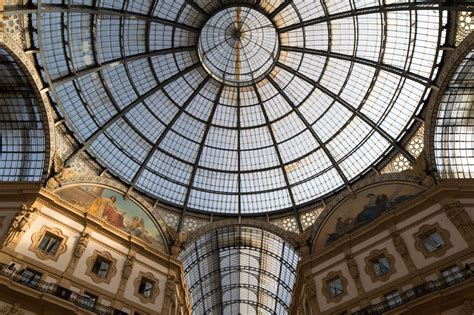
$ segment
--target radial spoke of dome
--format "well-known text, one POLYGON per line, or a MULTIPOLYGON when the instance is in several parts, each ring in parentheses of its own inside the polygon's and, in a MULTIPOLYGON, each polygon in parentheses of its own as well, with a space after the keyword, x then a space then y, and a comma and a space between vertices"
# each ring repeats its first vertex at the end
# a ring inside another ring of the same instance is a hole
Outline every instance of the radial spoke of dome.
POLYGON ((216 111, 219 103, 219 101, 224 89, 224 84, 221 84, 218 92, 214 101, 212 109, 208 119, 206 125, 197 154, 193 167, 187 189, 185 197, 183 209, 177 229, 178 233, 181 231, 184 218, 188 205, 193 184, 197 171, 198 167, 205 145, 210 128, 216 111))
POLYGON ((38 5, 16 6, 7 6, 6 5, 4 15, 23 14, 31 14, 54 13, 75 13, 95 15, 106 16, 124 17, 135 20, 142 20, 161 24, 180 28, 195 33, 199 33, 200 29, 195 27, 170 20, 129 11, 107 8, 87 6, 83 5, 48 4, 47 4, 42 3, 38 5))
POLYGON ((124 64, 138 60, 166 54, 197 50, 197 45, 192 46, 188 46, 169 48, 157 50, 141 53, 112 60, 93 66, 82 69, 76 72, 53 80, 52 83, 55 84, 63 84, 69 82, 86 75, 101 71, 107 68, 116 66, 119 64, 124 64))
POLYGON ((343 181, 349 190, 351 190, 349 181, 342 170, 337 162, 325 144, 317 134, 311 125, 300 111, 296 106, 290 99, 288 96, 274 80, 269 76, 267 78, 280 94, 292 108, 293 110, 298 116, 305 126, 307 130, 311 133, 313 137, 318 143, 323 150, 326 155, 329 159, 343 181))
POLYGON ((122 110, 113 116, 106 122, 101 126, 91 135, 83 141, 81 147, 77 148, 65 161, 65 165, 69 165, 70 162, 79 154, 89 147, 92 142, 108 128, 130 111, 143 101, 163 88, 169 84, 200 66, 200 63, 198 62, 185 69, 182 71, 177 73, 159 84, 145 93, 129 104, 122 110))
POLYGON ((290 182, 284 165, 282 156, 277 144, 276 138, 272 129, 269 117, 265 108, 262 101, 261 96, 255 83, 252 85, 262 112, 268 129, 270 135, 272 140, 274 149, 276 152, 279 163, 288 191, 292 204, 293 211, 294 211, 299 231, 302 233, 303 231, 302 225, 296 207, 296 202, 292 191, 290 186, 290 182))
POLYGON ((305 53, 313 55, 329 57, 344 60, 361 64, 380 69, 397 75, 411 80, 418 83, 425 85, 431 81, 429 79, 419 75, 393 66, 374 61, 367 59, 349 55, 338 53, 331 51, 320 50, 298 47, 285 46, 281 46, 281 50, 285 51, 301 53, 305 53))
POLYGON ((173 126, 178 119, 197 95, 199 94, 203 87, 207 84, 211 77, 208 74, 206 77, 200 84, 193 92, 183 105, 179 108, 178 112, 174 115, 171 121, 167 124, 165 129, 160 135, 142 163, 139 168, 131 182, 131 186, 135 186, 140 176, 146 167, 147 164, 153 155, 154 153, 173 126))
POLYGON ((293 3, 293 0, 284 0, 284 2, 279 5, 269 16, 270 19, 272 19, 276 16, 282 11, 289 5, 293 3))
POLYGON ((241 97, 240 99, 241 88, 237 86, 237 143, 238 165, 238 178, 237 176, 238 184, 238 212, 239 216, 241 215, 241 211, 242 207, 241 202, 241 152, 241 97))
POLYGON ((346 108, 376 131, 404 156, 405 156, 410 163, 414 164, 417 160, 404 148, 392 137, 379 126, 368 117, 339 96, 312 79, 296 71, 292 68, 278 62, 277 65, 282 68, 309 83, 337 101, 346 108))
POLYGON ((441 7, 439 3, 435 2, 411 2, 409 3, 400 3, 362 8, 353 10, 320 17, 301 22, 278 29, 278 33, 283 33, 316 24, 327 22, 332 20, 341 19, 354 16, 364 15, 368 15, 376 13, 381 13, 393 11, 420 10, 436 10, 441 8, 447 10, 451 9, 456 10, 461 9, 456 6, 460 5, 449 5, 445 4, 441 7))

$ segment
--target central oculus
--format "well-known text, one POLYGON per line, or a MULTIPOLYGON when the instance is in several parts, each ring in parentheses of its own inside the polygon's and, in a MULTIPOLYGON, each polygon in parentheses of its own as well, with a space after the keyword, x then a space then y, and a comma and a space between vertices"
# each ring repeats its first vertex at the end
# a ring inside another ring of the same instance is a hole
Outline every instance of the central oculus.
POLYGON ((258 10, 243 6, 233 6, 220 11, 215 14, 207 21, 200 34, 198 50, 200 59, 204 67, 211 76, 223 83, 235 86, 246 86, 254 84, 260 80, 272 70, 279 53, 279 40, 277 32, 272 22, 258 10))

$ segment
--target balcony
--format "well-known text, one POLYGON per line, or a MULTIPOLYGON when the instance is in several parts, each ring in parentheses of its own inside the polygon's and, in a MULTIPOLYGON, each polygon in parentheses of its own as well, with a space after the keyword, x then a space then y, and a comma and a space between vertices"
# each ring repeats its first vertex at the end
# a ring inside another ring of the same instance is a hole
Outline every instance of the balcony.
POLYGON ((128 315, 126 313, 108 306, 98 303, 86 296, 81 295, 66 288, 60 286, 54 283, 50 283, 36 279, 35 277, 25 276, 24 273, 9 269, 9 266, 4 264, 0 264, 0 276, 6 277, 12 281, 28 287, 37 291, 55 296, 72 303, 77 306, 88 311, 94 312, 101 315, 128 315))
POLYGON ((414 300, 434 292, 442 290, 468 280, 474 276, 474 264, 468 264, 469 268, 465 268, 465 270, 453 273, 450 275, 437 280, 426 282, 401 293, 395 297, 373 305, 352 313, 354 315, 371 315, 382 314, 394 309, 414 300))

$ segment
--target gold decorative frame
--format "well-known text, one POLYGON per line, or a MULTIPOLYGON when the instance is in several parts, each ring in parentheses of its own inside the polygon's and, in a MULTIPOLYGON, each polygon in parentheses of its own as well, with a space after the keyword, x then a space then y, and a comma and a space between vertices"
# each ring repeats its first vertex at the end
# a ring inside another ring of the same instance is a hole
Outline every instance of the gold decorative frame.
POLYGON ((445 254, 447 250, 453 246, 450 240, 450 233, 439 225, 439 222, 431 225, 425 225, 421 226, 418 232, 414 234, 415 242, 415 249, 421 252, 425 258, 434 257, 441 257, 445 254), (431 252, 427 251, 423 243, 423 237, 430 233, 434 232, 438 232, 442 238, 444 242, 444 246, 438 249, 431 252))
POLYGON ((343 276, 341 271, 331 271, 326 277, 322 279, 323 283, 322 289, 322 293, 325 297, 328 303, 332 302, 335 303, 339 303, 342 299, 342 298, 348 294, 347 291, 347 283, 348 285, 347 279, 343 276), (338 295, 333 297, 330 292, 329 289, 329 282, 330 282, 338 277, 341 281, 342 287, 343 292, 342 293, 338 295))
POLYGON ((365 271, 370 277, 373 282, 380 281, 384 282, 388 280, 396 271, 395 264, 395 260, 394 256, 390 255, 386 249, 380 250, 376 250, 371 251, 371 253, 365 259, 366 264, 365 267, 365 271), (373 263, 376 259, 384 257, 388 260, 390 270, 382 275, 377 275, 373 267, 373 263))
POLYGON ((57 261, 62 254, 66 252, 67 248, 66 243, 69 237, 65 236, 59 228, 51 228, 43 225, 41 229, 37 232, 32 234, 31 240, 32 242, 29 248, 30 251, 34 252, 37 258, 41 260, 50 260, 57 261), (42 239, 47 233, 49 233, 60 238, 61 238, 61 242, 55 254, 46 253, 38 248, 38 247, 42 239))
POLYGON ((117 260, 113 258, 111 254, 107 252, 100 252, 95 250, 92 256, 88 257, 86 263, 87 267, 86 271, 86 275, 88 275, 96 284, 102 283, 109 284, 112 277, 117 274, 116 264, 117 260), (107 273, 106 277, 101 277, 92 271, 95 262, 98 257, 104 258, 110 262, 110 267, 107 273))
POLYGON ((134 281, 134 296, 135 296, 140 299, 141 302, 145 304, 150 303, 154 304, 157 296, 159 295, 159 290, 158 288, 159 280, 154 277, 150 272, 144 273, 140 271, 138 276, 134 281), (143 278, 147 279, 154 283, 152 291, 149 298, 139 293, 139 290, 141 282, 143 278))

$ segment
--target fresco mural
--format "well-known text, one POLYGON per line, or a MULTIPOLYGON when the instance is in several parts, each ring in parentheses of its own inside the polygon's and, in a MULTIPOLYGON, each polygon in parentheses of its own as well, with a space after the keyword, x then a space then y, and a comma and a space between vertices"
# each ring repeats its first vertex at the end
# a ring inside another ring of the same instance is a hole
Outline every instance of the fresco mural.
POLYGON ((384 183, 374 187, 368 187, 357 192, 355 198, 349 198, 341 202, 329 217, 323 224, 323 227, 318 235, 315 248, 321 248, 329 245, 338 239, 347 234, 370 222, 385 213, 395 208, 405 201, 412 199, 421 194, 424 190, 419 186, 407 183, 395 183, 384 183))
POLYGON ((157 245, 162 243, 160 234, 157 227, 147 213, 139 206, 134 202, 129 199, 124 198, 124 196, 119 193, 101 186, 87 185, 80 185, 76 186, 70 186, 60 189, 56 192, 62 199, 81 207, 90 214, 104 220, 110 224, 147 242, 152 243, 157 245))

